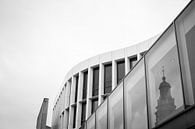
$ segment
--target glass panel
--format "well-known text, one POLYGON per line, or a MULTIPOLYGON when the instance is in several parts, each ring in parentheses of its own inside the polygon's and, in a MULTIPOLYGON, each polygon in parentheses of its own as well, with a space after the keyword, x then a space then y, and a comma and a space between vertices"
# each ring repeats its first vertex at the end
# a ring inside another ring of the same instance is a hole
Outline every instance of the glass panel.
POLYGON ((194 104, 195 96, 195 67, 194 69, 195 63, 195 40, 195 1, 193 1, 187 9, 183 12, 181 16, 180 15, 176 21, 176 24, 177 36, 179 47, 181 61, 182 71, 184 86, 186 103, 187 105, 191 105, 194 104))
POLYGON ((112 88, 112 64, 107 64, 109 65, 105 65, 104 70, 104 94, 109 93, 111 92, 112 88))
POLYGON ((95 129, 95 112, 94 115, 93 113, 87 121, 87 129, 95 129))
POLYGON ((124 92, 125 118, 125 122, 126 126, 124 126, 128 129, 147 129, 147 114, 146 97, 145 72, 144 67, 144 63, 143 58, 136 67, 130 73, 124 80, 124 92))
POLYGON ((76 111, 77 107, 75 105, 74 109, 73 118, 73 128, 77 127, 76 126, 76 111))
POLYGON ((88 72, 84 72, 84 73, 83 77, 84 75, 83 80, 83 99, 86 99, 87 93, 87 86, 88 76, 88 72))
POLYGON ((163 35, 158 41, 146 55, 145 58, 146 58, 147 80, 148 78, 147 83, 149 94, 149 99, 150 123, 152 127, 153 127, 180 111, 184 108, 183 97, 182 91, 180 70, 178 58, 178 54, 175 36, 173 25, 163 34, 163 35))
POLYGON ((96 111, 96 129, 107 129, 107 98, 96 111))
POLYGON ((95 96, 99 95, 98 94, 99 86, 99 67, 95 68, 94 67, 93 74, 93 91, 92 95, 95 96))
POLYGON ((108 98, 109 99, 108 103, 109 101, 108 117, 109 115, 108 124, 108 128, 111 129, 123 129, 123 83, 120 83, 119 85, 112 93, 108 98))
POLYGON ((94 99, 93 101, 92 99, 92 108, 91 113, 95 112, 96 108, 97 110, 98 104, 98 99, 94 99))
POLYGON ((117 85, 125 75, 125 61, 123 60, 118 62, 117 63, 117 85))
POLYGON ((130 69, 132 69, 137 62, 137 56, 133 56, 135 57, 132 57, 129 59, 130 63, 130 69))

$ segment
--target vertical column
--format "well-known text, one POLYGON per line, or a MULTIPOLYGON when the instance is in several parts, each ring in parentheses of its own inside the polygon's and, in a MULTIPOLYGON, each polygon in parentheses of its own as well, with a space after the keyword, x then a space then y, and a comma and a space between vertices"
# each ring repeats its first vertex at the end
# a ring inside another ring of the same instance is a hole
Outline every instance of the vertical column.
POLYGON ((91 114, 91 102, 90 98, 92 95, 92 86, 93 76, 93 72, 92 68, 89 67, 88 70, 88 75, 87 90, 87 96, 86 111, 86 120, 91 114))
POLYGON ((104 93, 103 94, 104 90, 104 66, 101 62, 100 64, 99 69, 99 89, 98 100, 98 104, 99 106, 102 102, 103 101, 102 96, 104 93))
POLYGON ((137 53, 137 59, 138 61, 142 58, 141 57, 140 53, 137 53))
POLYGON ((74 104, 75 102, 75 96, 76 82, 76 77, 73 76, 71 80, 72 80, 71 91, 71 98, 70 105, 74 104))
POLYGON ((73 88, 74 90, 73 85, 75 83, 73 78, 75 77, 72 77, 71 80, 73 82, 68 82, 70 83, 69 88, 70 88, 69 92, 70 90, 70 100, 69 113, 69 120, 68 129, 72 129, 73 127, 73 118, 74 112, 74 108, 75 107, 71 106, 73 99, 72 99, 74 95, 73 92, 74 91, 73 88))
POLYGON ((116 87, 117 83, 117 64, 115 60, 112 60, 112 90, 116 87))
POLYGON ((125 76, 130 70, 130 62, 128 58, 129 57, 125 57, 125 76))
POLYGON ((81 100, 82 100, 82 96, 83 90, 82 91, 83 87, 83 73, 81 72, 79 72, 79 76, 78 89, 77 104, 76 119, 76 128, 78 129, 81 125, 81 113, 82 109, 81 111, 82 105, 82 104, 78 102, 81 100))

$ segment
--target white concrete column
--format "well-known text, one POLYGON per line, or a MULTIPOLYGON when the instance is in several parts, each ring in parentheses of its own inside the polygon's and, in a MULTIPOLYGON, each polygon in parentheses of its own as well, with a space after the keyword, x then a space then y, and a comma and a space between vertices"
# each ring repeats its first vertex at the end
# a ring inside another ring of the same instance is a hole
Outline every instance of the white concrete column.
POLYGON ((125 76, 130 70, 130 62, 128 58, 129 57, 125 57, 125 76))
POLYGON ((82 100, 83 86, 83 72, 79 72, 79 76, 78 89, 77 104, 76 119, 76 128, 78 129, 81 125, 81 113, 82 109, 81 111, 82 105, 82 104, 78 102, 82 100))
POLYGON ((117 85, 117 64, 115 60, 112 60, 112 91, 117 85))
POLYGON ((74 112, 74 108, 75 107, 71 106, 69 108, 69 118, 68 129, 73 129, 73 118, 74 112))
POLYGON ((98 100, 98 104, 99 106, 102 102, 103 101, 102 96, 104 93, 103 94, 104 90, 104 65, 101 63, 100 62, 99 69, 99 89, 98 100))
POLYGON ((93 74, 93 69, 89 67, 88 70, 88 75, 87 90, 87 96, 86 111, 86 120, 91 114, 91 109, 92 105, 91 107, 91 102, 90 98, 92 97, 92 88, 93 74))
POLYGON ((75 97, 76 83, 76 77, 73 76, 71 80, 72 80, 71 91, 71 98, 70 105, 74 104, 75 102, 75 97))

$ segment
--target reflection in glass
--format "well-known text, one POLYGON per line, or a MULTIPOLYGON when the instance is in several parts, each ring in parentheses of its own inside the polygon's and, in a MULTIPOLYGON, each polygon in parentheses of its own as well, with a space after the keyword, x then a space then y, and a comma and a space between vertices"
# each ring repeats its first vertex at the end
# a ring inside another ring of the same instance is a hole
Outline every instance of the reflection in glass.
POLYGON ((143 60, 139 62, 139 63, 124 80, 124 94, 125 116, 125 120, 126 128, 129 129, 147 129, 147 115, 146 98, 145 73, 143 60))
POLYGON ((120 82, 125 75, 125 60, 124 60, 117 62, 117 84, 120 82))
POLYGON ((95 113, 91 115, 87 121, 87 129, 95 129, 95 113))
POLYGON ((98 99, 93 99, 92 102, 92 108, 91 113, 95 112, 96 108, 97 110, 98 104, 98 99))
POLYGON ((104 66, 104 94, 109 93, 111 92, 112 88, 112 64, 108 64, 104 66))
POLYGON ((108 100, 109 98, 109 114, 108 112, 109 118, 108 125, 109 129, 123 129, 123 83, 120 83, 120 84, 112 93, 109 97, 108 100))
POLYGON ((107 98, 96 111, 96 129, 107 129, 107 98))
POLYGON ((177 48, 175 36, 173 28, 173 26, 171 26, 167 31, 152 48, 146 55, 147 80, 149 91, 150 116, 151 122, 150 120, 152 127, 153 127, 158 124, 175 114, 183 109, 183 98, 181 82, 181 78, 179 65, 177 48))
POLYGON ((181 61, 182 71, 184 85, 186 104, 189 105, 193 105, 195 100, 195 58, 195 35, 195 1, 193 1, 188 7, 176 20, 176 24, 177 36, 180 54, 181 61))
POLYGON ((137 56, 133 56, 135 57, 131 57, 129 60, 130 64, 130 69, 132 69, 137 62, 137 56))

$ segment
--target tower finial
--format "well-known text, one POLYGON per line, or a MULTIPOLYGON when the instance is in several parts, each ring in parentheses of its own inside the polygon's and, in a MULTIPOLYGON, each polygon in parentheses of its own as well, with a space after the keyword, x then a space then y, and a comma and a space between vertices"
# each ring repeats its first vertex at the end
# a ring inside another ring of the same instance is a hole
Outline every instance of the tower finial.
POLYGON ((165 73, 164 66, 162 66, 162 71, 163 75, 162 79, 164 82, 166 78, 165 77, 165 73))

